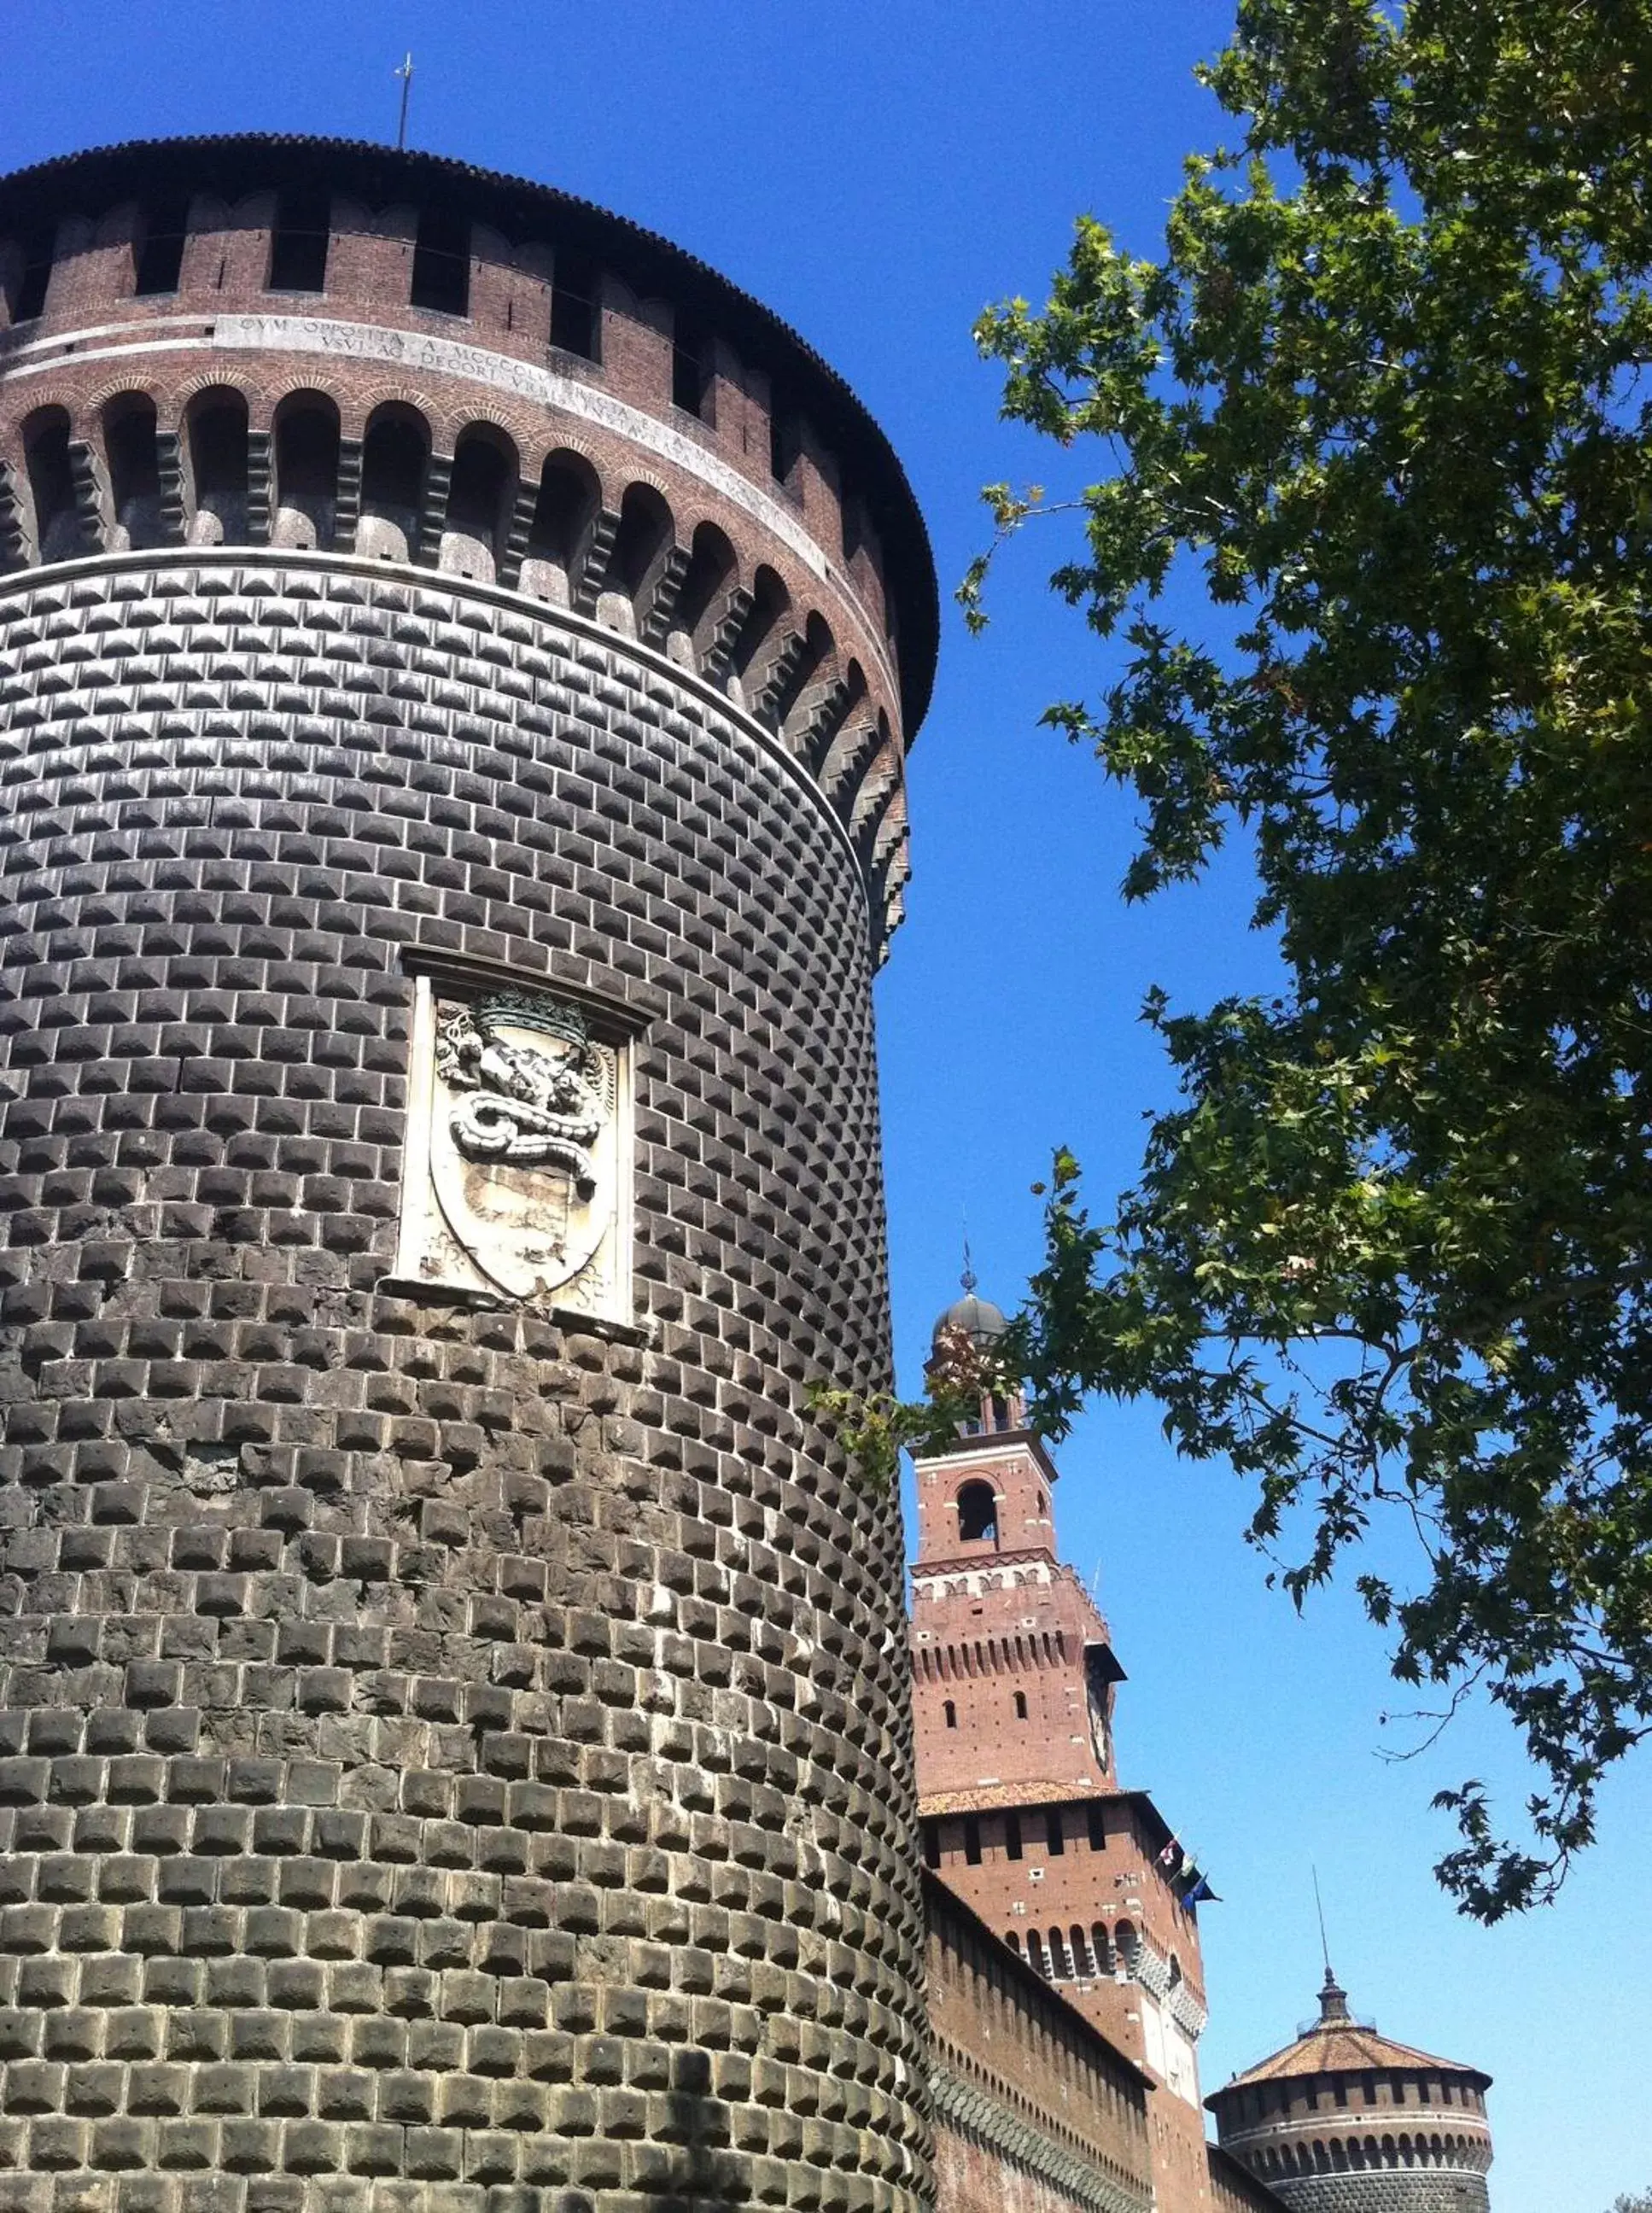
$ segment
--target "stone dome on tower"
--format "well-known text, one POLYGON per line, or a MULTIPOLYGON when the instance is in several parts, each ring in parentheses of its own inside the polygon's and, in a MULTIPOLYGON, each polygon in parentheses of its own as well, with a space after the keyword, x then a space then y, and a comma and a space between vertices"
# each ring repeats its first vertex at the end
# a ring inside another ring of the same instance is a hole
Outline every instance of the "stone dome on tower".
POLYGON ((1487 2213, 1486 2173, 1493 2156, 1484 2098, 1491 2079, 1481 2070, 1400 2043, 1355 2018, 1328 1962, 1317 2015, 1289 2045, 1235 2076, 1204 2101, 1216 2118, 1221 2145, 1298 2213, 1487 2213))
POLYGON ((966 1244, 964 1265, 960 1276, 961 1295, 937 1317, 932 1332, 932 1343, 938 1347, 943 1337, 953 1337, 960 1332, 976 1350, 982 1350, 1003 1337, 1009 1324, 1000 1307, 978 1295, 978 1282, 966 1244))
POLYGON ((977 1348, 983 1349, 1003 1337, 1008 1327, 1006 1317, 997 1305, 978 1296, 972 1289, 943 1311, 936 1320, 932 1335, 937 1341, 944 1333, 962 1331, 977 1348))

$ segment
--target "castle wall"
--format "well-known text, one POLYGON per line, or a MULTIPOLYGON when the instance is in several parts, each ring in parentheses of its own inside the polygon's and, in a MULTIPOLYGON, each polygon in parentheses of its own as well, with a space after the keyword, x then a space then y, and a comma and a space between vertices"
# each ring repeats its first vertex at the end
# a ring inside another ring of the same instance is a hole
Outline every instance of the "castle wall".
POLYGON ((1196 1911, 1182 1905, 1155 1864, 1157 1829, 1149 1830, 1132 1795, 1125 1793, 1005 1808, 984 1789, 981 1811, 930 1814, 924 1799, 932 1856, 948 1881, 1011 1948, 1033 1960, 1114 2040, 1141 2058, 1140 2003, 1144 1994, 1174 2004, 1186 2032, 1197 2039, 1205 2016, 1196 1911), (1058 1820, 1061 1850, 1052 1850, 1052 1818, 1058 1820))
POLYGON ((927 1970, 936 2119, 937 2213, 984 2213, 1006 2204, 1023 2213, 1057 2213, 1058 2208, 1086 2207, 1093 2213, 1143 2213, 1153 2203, 1147 2078, 992 1936, 943 1883, 926 1879, 927 1970))
POLYGON ((1206 2160, 1211 2204, 1216 2213, 1277 2213, 1282 2199, 1236 2160, 1217 2145, 1206 2143, 1206 2160))
POLYGON ((1029 2132, 1021 2130, 1001 2110, 995 2113, 984 2100, 959 2100, 965 2110, 956 2121, 944 2107, 937 2117, 936 2137, 936 2189, 937 2206, 946 2213, 1070 2213, 1076 2207, 1148 2203, 1090 2194, 1079 2175, 1054 2179, 1029 2132))
POLYGON ((627 2213, 649 2199, 887 2213, 929 2200, 921 1930, 895 1502, 866 1491, 811 1410, 812 1387, 887 1387, 889 1345, 870 988, 904 875, 903 728, 922 714, 933 655, 933 569, 899 466, 853 396, 772 315, 674 247, 581 202, 419 155, 244 137, 105 150, 0 180, 0 2206, 21 2213, 627 2213))
POLYGON ((472 421, 491 421, 527 450, 542 441, 547 403, 570 417, 574 451, 615 454, 615 438, 648 441, 665 487, 717 477, 724 526, 771 558, 780 538, 789 584, 831 588, 844 646, 887 677, 899 656, 897 600, 924 580, 895 576, 870 510, 887 505, 883 487, 833 434, 822 363, 775 359, 804 349, 752 302, 715 278, 716 305, 703 304, 710 272, 661 240, 582 204, 451 162, 328 142, 281 145, 251 138, 112 151, 81 159, 68 195, 98 211, 63 216, 49 166, 11 182, 19 216, 0 216, 0 366, 8 371, 0 438, 34 408, 62 405, 83 437, 133 369, 183 397, 212 384, 245 391, 258 432, 295 380, 269 369, 269 351, 302 351, 319 389, 343 375, 344 437, 359 436, 373 406, 399 400, 427 406, 434 383, 440 454, 472 421), (307 182, 329 230, 320 280, 312 290, 273 283, 281 196, 270 185, 247 190, 265 171, 307 182), (433 204, 462 219, 464 299, 456 313, 420 302, 417 281, 420 215, 433 204), (141 290, 143 241, 155 222, 181 221, 186 230, 174 281, 159 293, 141 290), (555 343, 552 298, 570 281, 591 295, 588 351, 555 343), (694 407, 675 404, 674 343, 692 331, 704 379, 694 407), (465 348, 486 356, 485 391, 461 399, 442 365, 465 348), (53 256, 30 315, 20 318, 17 280, 30 247, 53 256))

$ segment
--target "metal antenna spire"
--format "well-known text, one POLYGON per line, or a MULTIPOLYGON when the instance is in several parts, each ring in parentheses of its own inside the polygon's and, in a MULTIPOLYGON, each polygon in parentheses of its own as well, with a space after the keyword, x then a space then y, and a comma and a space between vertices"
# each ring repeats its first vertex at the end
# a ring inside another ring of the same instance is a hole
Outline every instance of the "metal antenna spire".
POLYGON ((1329 1956, 1324 1915, 1317 1875, 1317 1868, 1311 1865, 1311 1872, 1319 1927, 1321 1941, 1322 1953, 1327 1983, 1333 1979, 1332 1970, 1329 1956))
POLYGON ((1316 1868, 1311 1864, 1311 1873, 1325 1967, 1325 1981, 1319 1995, 1320 2026, 1327 2027, 1347 2023, 1351 2020, 1347 2003, 1347 1994, 1337 1981, 1330 1960, 1324 1915, 1316 1868))
POLYGON ((398 150, 405 150, 411 84, 414 71, 413 58, 410 51, 406 54, 403 64, 393 71, 393 75, 401 81, 400 107, 397 144, 398 150))
POLYGON ((961 1288, 966 1295, 972 1295, 977 1288, 978 1279, 973 1270, 967 1228, 966 1224, 963 1239, 963 1265, 960 1277, 961 1288))

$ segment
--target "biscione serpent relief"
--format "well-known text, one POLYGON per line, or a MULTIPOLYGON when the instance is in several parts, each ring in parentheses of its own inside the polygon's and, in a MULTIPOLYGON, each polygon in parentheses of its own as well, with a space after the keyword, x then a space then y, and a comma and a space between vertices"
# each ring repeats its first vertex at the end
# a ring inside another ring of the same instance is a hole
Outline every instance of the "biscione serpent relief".
POLYGON ((552 992, 519 986, 484 987, 465 995, 416 978, 398 1277, 625 1320, 629 1273, 623 1193, 629 1087, 625 1046, 594 1036, 584 1009, 552 992))

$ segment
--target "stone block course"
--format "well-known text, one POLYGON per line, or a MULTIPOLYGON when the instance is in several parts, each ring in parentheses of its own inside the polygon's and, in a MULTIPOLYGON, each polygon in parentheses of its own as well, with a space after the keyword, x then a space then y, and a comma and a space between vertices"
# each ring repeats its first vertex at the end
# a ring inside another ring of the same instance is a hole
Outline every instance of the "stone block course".
POLYGON ((1484 2175, 1459 2168, 1422 2167, 1270 2177, 1269 2186, 1294 2213, 1488 2213, 1488 2186, 1484 2175))
POLYGON ((927 2138, 910 2098, 924 2047, 907 1732, 900 1728, 899 1539, 892 1504, 859 1493, 804 1401, 810 1378, 878 1387, 889 1361, 864 893, 856 861, 827 806, 750 723, 575 624, 336 563, 259 565, 205 552, 197 561, 15 577, 0 590, 0 2116, 21 2172, 0 2183, 19 2213, 337 2213, 403 2205, 491 2213, 728 2195, 814 2210, 899 2207, 927 2189, 927 2138), (403 954, 488 963, 638 1004, 635 1332, 391 1291, 411 988, 403 954))

